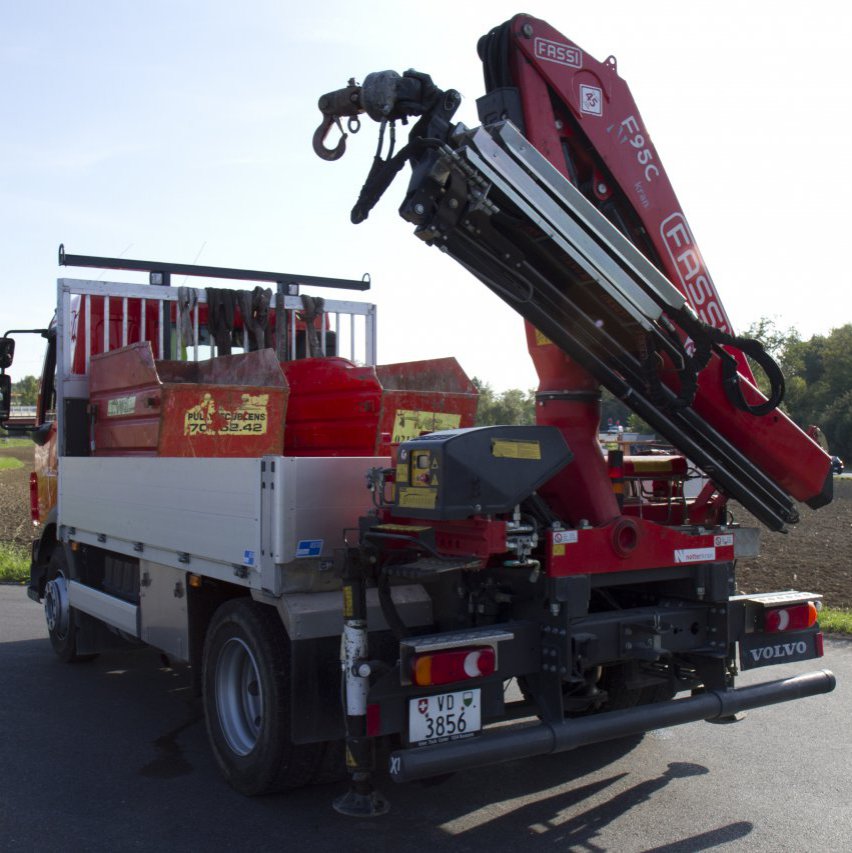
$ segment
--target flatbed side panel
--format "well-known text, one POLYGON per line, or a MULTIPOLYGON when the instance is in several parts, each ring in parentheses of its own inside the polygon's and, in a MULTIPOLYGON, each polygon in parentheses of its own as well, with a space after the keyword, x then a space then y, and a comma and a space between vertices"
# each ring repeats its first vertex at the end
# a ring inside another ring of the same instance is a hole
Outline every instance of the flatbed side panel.
POLYGON ((142 543, 238 566, 258 567, 260 558, 261 519, 260 459, 92 458, 64 457, 59 460, 59 524, 104 536, 103 547, 110 548, 110 536, 132 543, 142 543))
POLYGON ((335 549, 344 547, 344 530, 357 528, 359 519, 373 504, 366 477, 370 468, 390 466, 390 457, 279 457, 269 466, 273 497, 273 517, 281 521, 272 527, 272 555, 276 564, 285 565, 313 558, 331 559, 335 549))
POLYGON ((59 524, 74 531, 70 538, 91 545, 262 589, 275 594, 329 587, 334 550, 344 546, 345 529, 357 528, 358 518, 372 505, 365 474, 372 467, 388 467, 388 457, 342 457, 338 458, 266 456, 262 459, 246 458, 64 457, 60 459, 59 524))

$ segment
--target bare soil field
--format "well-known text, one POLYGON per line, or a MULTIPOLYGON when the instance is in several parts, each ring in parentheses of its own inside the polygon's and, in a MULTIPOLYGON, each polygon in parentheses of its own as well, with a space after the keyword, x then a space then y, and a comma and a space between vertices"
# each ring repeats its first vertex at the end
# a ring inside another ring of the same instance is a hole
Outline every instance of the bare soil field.
MULTIPOLYGON (((828 606, 839 608, 852 608, 852 478, 834 478, 835 497, 832 503, 816 512, 800 505, 801 520, 785 534, 772 533, 761 528, 761 554, 757 559, 740 560, 737 568, 738 584, 741 592, 779 591, 794 588, 805 591, 822 593, 828 606)), ((28 545, 31 540, 33 529, 29 516, 28 479, 32 466, 32 450, 26 446, 0 449, 0 454, 20 459, 24 464, 23 468, 0 472, 0 541, 28 545)), ((732 503, 730 507, 736 521, 743 525, 762 527, 744 508, 732 503)))
MULTIPOLYGON (((790 526, 787 534, 772 533, 762 527, 760 556, 756 559, 740 560, 737 567, 738 586, 742 592, 776 591, 794 588, 803 591, 823 593, 826 605, 837 608, 852 608, 852 477, 834 477, 834 500, 830 504, 816 511, 799 504, 800 522, 790 526)), ((729 506, 736 521, 745 526, 762 526, 747 511, 732 502, 729 506)))
POLYGON ((33 466, 33 447, 3 447, 0 443, 0 456, 17 458, 23 463, 23 467, 12 470, 0 470, 0 542, 28 545, 32 541, 33 529, 29 509, 29 476, 33 466))

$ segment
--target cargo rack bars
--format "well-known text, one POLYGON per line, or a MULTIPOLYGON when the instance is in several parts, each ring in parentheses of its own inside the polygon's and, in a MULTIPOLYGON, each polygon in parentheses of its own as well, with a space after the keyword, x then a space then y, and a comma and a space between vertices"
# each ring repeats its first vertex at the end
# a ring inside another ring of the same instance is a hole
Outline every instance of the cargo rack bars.
MULTIPOLYGON (((149 300, 159 303, 159 335, 153 346, 155 358, 199 359, 200 329, 199 307, 207 302, 206 288, 190 288, 196 292, 195 307, 192 311, 192 339, 183 342, 179 323, 174 329, 163 319, 178 300, 180 288, 171 286, 171 274, 242 281, 275 283, 272 306, 278 317, 288 317, 287 324, 276 324, 275 349, 279 361, 296 360, 296 318, 304 309, 303 298, 299 293, 299 285, 362 291, 370 289, 369 274, 358 280, 259 271, 69 254, 59 245, 59 265, 149 272, 149 284, 138 284, 58 278, 57 284, 56 349, 56 406, 64 411, 69 404, 81 405, 88 397, 88 369, 94 331, 90 326, 92 298, 103 298, 105 311, 109 312, 110 299, 120 304, 118 340, 114 343, 104 326, 103 352, 129 344, 128 300, 138 300, 143 306, 141 317, 141 335, 145 336, 145 303, 149 300), (84 307, 86 348, 84 373, 74 373, 71 339, 73 303, 78 298, 84 307), (172 355, 174 342, 178 351, 172 355)), ((376 305, 364 302, 325 299, 322 311, 332 324, 327 330, 325 323, 317 330, 322 353, 326 353, 327 334, 334 333, 336 350, 347 349, 350 360, 367 365, 377 364, 376 305)), ((58 426, 60 455, 68 455, 63 417, 58 426)))
POLYGON ((361 280, 324 277, 189 264, 183 264, 70 254, 66 253, 64 245, 60 244, 58 252, 58 262, 60 266, 67 266, 149 272, 151 284, 170 286, 171 274, 224 279, 275 283, 287 287, 287 295, 299 295, 298 285, 364 291, 369 289, 371 283, 369 274, 365 273, 361 280))

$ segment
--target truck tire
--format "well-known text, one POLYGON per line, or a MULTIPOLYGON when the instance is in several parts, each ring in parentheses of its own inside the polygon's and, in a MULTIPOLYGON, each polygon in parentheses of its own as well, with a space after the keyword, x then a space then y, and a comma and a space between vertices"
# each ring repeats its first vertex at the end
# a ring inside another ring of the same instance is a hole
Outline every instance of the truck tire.
POLYGON ((45 615, 51 644, 58 658, 65 663, 88 661, 96 658, 96 654, 78 654, 76 638, 77 629, 75 611, 68 603, 67 583, 69 574, 62 545, 57 543, 51 553, 48 565, 44 601, 45 615))
POLYGON ((229 601, 219 607, 212 619, 205 640, 202 676, 206 725, 213 753, 227 781, 242 794, 252 796, 295 788, 310 783, 322 758, 323 744, 293 744, 290 735, 291 696, 289 640, 275 608, 244 598, 229 601))

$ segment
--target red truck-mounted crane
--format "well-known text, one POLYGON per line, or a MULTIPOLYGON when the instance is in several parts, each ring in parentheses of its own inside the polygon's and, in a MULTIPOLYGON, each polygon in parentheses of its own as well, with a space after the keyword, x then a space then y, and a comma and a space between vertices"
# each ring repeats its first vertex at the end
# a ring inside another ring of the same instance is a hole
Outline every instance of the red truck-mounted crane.
MULTIPOLYGON (((726 502, 735 499, 776 532, 797 519, 796 500, 818 507, 831 499, 830 458, 779 410, 784 378, 759 345, 735 335, 638 111, 611 58, 601 64, 543 22, 521 14, 480 40, 488 93, 479 101, 481 128, 451 122, 460 97, 419 72, 380 72, 322 97, 314 150, 328 160, 343 155, 345 140, 326 148, 329 129, 366 112, 393 143, 395 123, 418 118, 404 147, 375 161, 351 217, 360 223, 407 162, 412 174, 400 212, 424 242, 440 247, 520 313, 539 378, 536 425, 473 427, 476 389, 453 359, 377 366, 374 309, 361 303, 308 296, 300 287, 366 288, 365 282, 60 254, 65 265, 148 271, 148 286, 60 278, 42 379, 32 506, 37 529, 28 594, 44 605, 52 645, 63 660, 86 658, 115 643, 145 642, 192 666, 214 754, 228 782, 246 795, 281 790, 348 770, 351 787, 334 804, 344 814, 380 815, 389 805, 373 784, 376 743, 388 744, 390 776, 398 782, 552 752, 688 721, 728 719, 742 710, 831 691, 835 677, 825 670, 737 689, 738 670, 822 657, 818 594, 794 591, 738 595, 735 561, 757 554, 758 532, 733 521, 726 502), (631 456, 618 441, 605 455, 598 441, 600 386, 628 404, 675 449, 665 455, 631 456), (172 274, 261 283, 253 291, 166 286, 172 274), (770 392, 758 391, 746 355, 766 373, 770 392)), ((13 341, 0 340, 0 392, 6 402, 13 341)))
MULTIPOLYGON (((783 376, 759 344, 736 336, 644 123, 612 56, 600 63, 544 21, 520 14, 480 39, 487 93, 477 103, 482 127, 472 130, 451 121, 461 99, 455 90, 442 91, 424 73, 381 71, 319 99, 323 120, 314 137, 315 152, 334 160, 345 151, 345 134, 333 150, 324 145, 333 123, 364 113, 381 124, 380 144, 395 122, 418 118, 404 149, 375 160, 350 218, 360 224, 406 162, 412 174, 399 214, 414 225, 416 236, 454 258, 524 317, 529 351, 540 377, 536 411, 540 440, 527 435, 507 450, 501 439, 480 434, 429 436, 400 448, 395 469, 384 477, 390 496, 377 514, 381 523, 428 523, 442 558, 454 553, 459 530, 482 525, 480 503, 464 497, 511 459, 551 459, 555 466, 526 492, 512 521, 523 532, 506 567, 531 566, 546 577, 552 623, 544 626, 546 663, 530 691, 550 726, 579 707, 581 714, 625 701, 613 684, 613 651, 587 653, 603 641, 602 621, 614 628, 622 667, 674 674, 696 655, 658 654, 661 635, 682 631, 664 621, 676 585, 677 566, 690 565, 687 600, 726 602, 727 637, 699 641, 704 661, 693 671, 702 688, 725 689, 733 684, 733 624, 760 599, 729 598, 735 584, 732 558, 746 553, 741 529, 731 540, 727 501, 735 497, 773 531, 797 520, 796 499, 816 509, 832 499, 832 477, 828 455, 778 409, 784 390, 783 376), (680 452, 665 458, 625 458, 619 449, 605 461, 597 444, 601 384, 638 413, 680 452), (691 500, 673 483, 688 469, 688 460, 709 477, 703 489, 691 500), (658 609, 632 641, 636 629, 626 611, 643 603, 658 609), (770 387, 768 399, 757 389, 747 355, 765 371, 770 387), (543 449, 554 432, 562 435, 571 457, 543 449), (588 698, 600 685, 604 672, 609 696, 600 706, 588 698), (711 576, 720 586, 708 593, 711 576)), ((454 748, 431 746, 394 758, 398 777, 452 769, 488 750, 466 741, 454 748)), ((372 539, 367 522, 362 540, 378 565, 394 564, 393 548, 372 539)), ((535 749, 538 733, 506 737, 504 757, 535 749)), ((738 636, 743 667, 775 656, 750 647, 757 637, 738 636)), ((485 567, 498 556, 484 545, 478 553, 485 567)), ((573 743, 577 722, 558 727, 573 743)), ((652 698, 680 687, 676 676, 652 698)))

